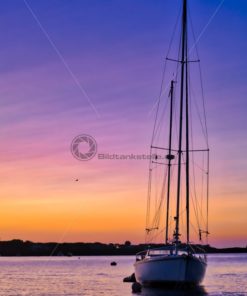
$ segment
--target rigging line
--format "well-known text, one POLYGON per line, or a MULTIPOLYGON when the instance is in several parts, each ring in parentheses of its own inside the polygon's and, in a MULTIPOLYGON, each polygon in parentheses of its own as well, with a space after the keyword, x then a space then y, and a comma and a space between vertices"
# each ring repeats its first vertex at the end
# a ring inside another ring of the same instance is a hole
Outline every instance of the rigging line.
MULTIPOLYGON (((152 236, 154 237, 152 237, 150 242, 151 242, 156 238, 163 232, 164 232, 165 228, 166 227, 163 228, 157 233, 152 236)), ((179 214, 181 217, 183 215, 186 210, 185 208, 184 210, 182 210, 179 214)), ((170 228, 172 224, 176 224, 175 223, 174 221, 170 222, 172 221, 169 222, 169 226, 170 228)))
MULTIPOLYGON (((152 241, 158 237, 162 234, 164 233, 165 227, 164 227, 157 233, 153 233, 153 235, 150 239, 150 241, 152 241)), ((168 229, 172 228, 171 227, 171 225, 175 224, 175 223, 171 218, 168 225, 168 229)), ((185 212, 185 208, 184 210, 180 212, 180 216, 181 215, 185 212)))
POLYGON ((167 180, 167 170, 165 174, 164 175, 163 180, 162 184, 163 182, 161 193, 160 195, 161 197, 159 205, 158 210, 156 210, 155 216, 154 216, 152 224, 151 223, 152 228, 155 228, 159 226, 161 212, 162 206, 164 202, 164 193, 165 187, 167 180))
POLYGON ((208 129, 207 124, 206 113, 205 98, 203 86, 202 73, 201 66, 199 62, 199 64, 200 82, 202 94, 203 110, 204 118, 205 128, 206 136, 206 140, 207 148, 209 148, 208 135, 208 129))
MULTIPOLYGON (((181 11, 181 5, 179 11, 179 12, 177 17, 173 31, 171 36, 172 36, 170 40, 167 52, 166 57, 168 56, 170 52, 171 46, 173 42, 176 30, 180 19, 181 11)), ((164 79, 162 78, 161 88, 161 92, 160 92, 158 100, 156 100, 148 114, 148 118, 158 103, 158 102, 163 95, 168 89, 169 88, 168 83, 165 87, 164 91, 163 92, 163 87, 164 79)), ((167 62, 167 59, 165 59, 165 66, 167 62)), ((162 76, 163 78, 163 73, 162 76)))
MULTIPOLYGON (((172 185, 175 169, 172 165, 171 170, 171 172, 170 181, 172 185)), ((169 238, 170 231, 170 227, 172 222, 170 222, 172 221, 168 222, 168 227, 167 225, 168 232, 168 236, 169 238)), ((170 211, 169 211, 171 214, 172 210, 171 203, 170 201, 170 205, 169 208, 170 206, 170 211)), ((171 193, 170 198, 171 196, 170 200, 172 197, 172 190, 171 193)))
MULTIPOLYGON (((201 203, 199 203, 196 192, 196 189, 194 189, 195 191, 194 196, 195 194, 196 204, 198 208, 198 213, 199 211, 201 215, 200 216, 201 217, 203 221, 201 221, 205 223, 203 224, 207 224, 205 222, 205 218, 204 218, 202 210, 203 210, 203 202, 202 204, 203 199, 204 181, 204 174, 202 174, 202 178, 201 191, 201 195, 200 193, 201 199, 201 203)), ((197 166, 200 170, 201 168, 199 166, 198 167, 194 160, 194 157, 191 158, 193 158, 192 161, 193 165, 197 166)), ((202 172, 204 172, 206 171, 202 169, 202 172)), ((199 214, 197 215, 199 216, 199 214)), ((194 181, 195 183, 195 180, 194 181)), ((198 190, 199 192, 199 189, 198 190)))
POLYGON ((149 169, 149 175, 148 190, 147 205, 146 223, 146 229, 148 228, 150 216, 150 204, 151 194, 151 190, 152 174, 152 169, 149 169))
MULTIPOLYGON (((149 153, 150 156, 149 161, 149 171, 148 184, 147 201, 146 219, 146 229, 148 229, 148 226, 150 218, 150 205, 151 201, 152 187, 151 189, 152 181, 152 175, 153 169, 154 169, 158 166, 153 166, 152 157, 152 146, 154 135, 155 128, 158 112, 158 107, 156 111, 155 121, 153 129, 151 143, 149 153)), ((147 240, 148 233, 146 233, 146 237, 145 240, 147 240)))
POLYGON ((161 132, 162 125, 161 127, 162 122, 163 124, 162 119, 166 117, 165 116, 168 104, 168 100, 166 100, 165 103, 164 109, 162 114, 161 115, 160 119, 158 123, 154 137, 154 138, 157 137, 158 134, 158 140, 161 132))
MULTIPOLYGON (((179 63, 177 63, 176 70, 175 81, 177 81, 178 73, 181 66, 181 64, 179 63)), ((181 38, 179 38, 179 44, 178 49, 179 47, 177 59, 178 61, 181 53, 181 38)), ((163 92, 161 93, 161 97, 163 97, 166 91, 169 89, 170 85, 168 82, 167 85, 165 87, 163 92)), ((156 104, 157 103, 155 103, 152 108, 153 109, 156 104)), ((167 57, 166 59, 166 63, 168 61, 167 57)), ((174 99, 175 97, 175 91, 174 93, 174 99)), ((181 33, 180 34, 181 36, 181 33)))
MULTIPOLYGON (((152 155, 152 147, 155 135, 155 132, 158 118, 160 101, 160 95, 159 96, 158 105, 156 111, 154 124, 152 133, 151 142, 149 153, 150 156, 152 155)), ((149 224, 150 216, 150 206, 152 190, 151 188, 152 186, 152 180, 149 178, 153 176, 149 176, 148 194, 147 205, 147 213, 146 220, 149 224)), ((162 74, 162 81, 160 89, 160 94, 162 93, 162 88, 164 80, 165 75, 166 63, 167 62, 165 62, 162 74)), ((149 170, 153 170, 153 168, 152 157, 150 157, 149 162, 149 170)), ((157 168, 157 164, 154 168, 154 169, 157 168)), ((147 227, 145 228, 148 228, 148 225, 146 225, 147 227)))
POLYGON ((175 35, 176 30, 181 17, 182 9, 182 3, 180 6, 180 10, 179 8, 178 13, 176 21, 174 28, 172 32, 172 35, 169 45, 166 57, 168 57, 168 56, 170 52, 171 46, 173 42, 175 35))
MULTIPOLYGON (((209 223, 208 225, 209 221, 208 219, 209 217, 209 152, 208 150, 207 157, 207 167, 208 171, 207 178, 207 194, 206 192, 207 200, 207 206, 206 204, 207 210, 206 225, 206 230, 208 234, 209 228, 209 223)), ((208 241, 208 235, 207 237, 207 243, 208 241)))
MULTIPOLYGON (((199 42, 202 37, 205 33, 207 29, 219 11, 223 4, 225 0, 222 0, 214 12, 210 17, 208 21, 198 36, 196 40, 192 46, 189 50, 188 54, 188 58, 190 57, 190 53, 192 52, 194 48, 199 42)), ((156 101, 153 105, 149 113, 149 115, 150 115, 157 104, 157 99, 156 101)), ((167 84, 165 88, 165 90, 167 90, 169 86, 169 84, 167 84)), ((180 66, 181 68, 181 63, 180 66)))
MULTIPOLYGON (((161 96, 163 88, 163 86, 165 78, 165 73, 167 61, 165 61, 162 73, 162 77, 160 89, 159 94, 158 101, 156 101, 157 103, 157 109, 156 109, 154 125, 151 139, 151 147, 152 145, 154 140, 156 128, 158 118, 160 102, 161 102, 161 96)), ((155 104, 156 106, 156 103, 155 104)), ((153 108, 152 109, 153 111, 153 108)))
MULTIPOLYGON (((204 182, 205 184, 204 179, 205 175, 203 174, 202 173, 201 180, 201 202, 200 206, 201 212, 201 216, 203 216, 203 211, 202 213, 204 201, 204 182)), ((204 154, 203 152, 202 159, 202 167, 206 166, 205 165, 204 154)))
MULTIPOLYGON (((191 190, 192 190, 190 187, 190 193, 193 207, 197 222, 199 228, 200 225, 199 222, 198 214, 198 210, 197 205, 195 206, 192 193, 191 190)), ((190 126, 190 134, 192 150, 194 149, 193 136, 193 130, 192 119, 191 117, 190 126)), ((196 201, 196 197, 195 178, 195 172, 194 165, 192 166, 193 178, 193 183, 192 181, 194 191, 195 199, 196 201)), ((190 94, 191 86, 190 74, 188 78, 189 82, 189 96, 191 99, 191 92, 190 94)), ((193 162, 194 156, 192 152, 192 164, 193 162)), ((182 153, 182 158, 184 162, 184 156, 182 153)), ((191 111, 191 103, 190 105, 190 113, 191 111)))
MULTIPOLYGON (((162 88, 161 87, 159 99, 159 103, 156 111, 155 126, 153 133, 152 139, 152 143, 151 147, 153 145, 155 137, 160 136, 161 130, 162 118, 165 118, 166 110, 167 112, 168 102, 170 100, 166 99, 163 111, 159 119, 157 110, 159 110, 160 102, 162 97, 167 89, 163 91, 162 92, 162 88)), ((175 81, 177 80, 178 70, 178 66, 177 64, 176 73, 176 77, 175 81)), ((175 101, 175 92, 176 88, 174 88, 174 103, 175 101)), ((165 79, 163 77, 162 82, 162 86, 163 84, 165 79)), ((166 66, 166 63, 165 64, 166 66)))
MULTIPOLYGON (((162 232, 163 232, 165 228, 162 228, 162 229, 158 234, 154 235, 154 238, 158 237, 161 233, 162 232)), ((171 180, 172 180, 174 175, 174 171, 175 171, 172 167, 171 180)), ((155 230, 155 231, 159 229, 155 226, 157 225, 152 225, 153 231, 155 230)), ((173 222, 170 221, 168 225, 168 229, 170 229, 170 228, 173 223, 173 222)), ((146 243, 147 241, 147 236, 150 235, 151 235, 151 231, 147 234, 146 239, 146 243)), ((164 201, 163 199, 163 201, 162 204, 164 201)))
POLYGON ((156 212, 153 222, 152 226, 154 227, 158 227, 159 226, 161 211, 164 201, 165 197, 164 194, 165 188, 167 181, 167 170, 165 174, 164 173, 163 183, 162 181, 163 185, 162 186, 160 195, 161 195, 159 206, 156 212))
MULTIPOLYGON (((179 140, 178 129, 179 131, 178 124, 178 114, 179 104, 179 100, 176 100, 177 88, 177 83, 176 84, 175 82, 174 91, 174 121, 175 129, 174 127, 175 133, 175 139, 177 142, 177 147, 178 145, 179 140)), ((178 63, 177 62, 175 75, 175 79, 176 83, 178 80, 179 70, 181 65, 178 63)), ((180 37, 179 42, 179 49, 177 54, 177 58, 178 60, 181 54, 181 43, 182 39, 180 37)), ((181 33, 180 34, 181 36, 181 33)))
MULTIPOLYGON (((205 130, 204 129, 201 118, 198 106, 195 99, 195 103, 197 110, 198 115, 202 128, 202 129, 206 143, 206 144, 208 148, 208 140, 207 129, 206 122, 205 109, 204 107, 205 130)), ((204 223, 205 223, 204 217, 202 213, 203 207, 202 203, 203 195, 203 189, 204 181, 203 183, 204 178, 204 174, 202 174, 202 180, 201 197, 201 203, 199 209, 200 213, 204 223)), ((202 172, 207 174, 207 170, 205 170, 204 165, 201 168, 195 161, 193 156, 193 165, 197 166, 202 172)), ((198 50, 197 52, 197 56, 199 56, 198 54, 198 50)), ((191 87, 191 91, 193 92, 193 90, 191 87)), ((203 159, 204 157, 204 152, 203 154, 203 159)))
MULTIPOLYGON (((190 224, 192 227, 196 236, 198 235, 198 232, 196 228, 190 220, 190 224)), ((202 245, 204 244, 204 242, 203 238, 200 240, 202 245)), ((203 248, 198 247, 200 246, 195 246, 200 250, 203 250, 203 248)))
MULTIPOLYGON (((190 194, 195 215, 195 216, 199 230, 200 228, 200 224, 199 213, 200 209, 197 202, 197 195, 195 186, 196 182, 195 179, 195 175, 194 166, 192 166, 193 177, 192 181, 190 178, 191 182, 192 185, 193 183, 193 192, 190 186, 190 194), (193 196, 194 194, 194 198, 193 200, 193 196), (194 201, 195 198, 195 203, 194 201)), ((193 164, 193 159, 194 157, 192 153, 192 155, 192 162, 193 164)), ((184 160, 184 156, 182 155, 183 160, 184 160)))
MULTIPOLYGON (((176 100, 176 93, 177 89, 176 85, 178 84, 175 84, 174 95, 174 116, 175 126, 175 130, 177 141, 177 146, 178 144, 179 139, 178 130, 178 110, 179 100, 176 100)), ((179 70, 181 65, 178 63, 177 62, 176 71, 175 81, 178 81, 179 70)), ((178 57, 178 60, 181 54, 181 39, 180 37, 179 43, 179 47, 177 59, 178 57)))
MULTIPOLYGON (((193 165, 192 165, 193 185, 193 191, 196 201, 196 190, 195 186, 196 182, 195 174, 194 159, 194 155, 192 152, 192 158, 191 156, 192 162, 193 165)), ((192 203, 194 210, 198 226, 199 228, 199 224, 198 211, 197 206, 195 206, 193 198, 193 195, 191 191, 191 197, 192 203)), ((191 115, 190 128, 190 133, 191 143, 192 149, 194 149, 193 132, 193 126, 192 117, 191 115)), ((191 79, 189 74, 189 97, 191 98, 191 79)), ((191 103, 190 105, 190 114, 191 112, 191 103)), ((192 188, 189 189, 192 191, 192 188)), ((191 101, 191 99, 189 100, 191 101)))
MULTIPOLYGON (((153 175, 153 171, 154 169, 156 173, 157 165, 153 166, 153 164, 150 157, 149 168, 149 172, 150 172, 149 176, 148 191, 147 203, 146 218, 146 227, 145 238, 145 242, 149 241, 148 240, 149 234, 150 233, 146 230, 149 229, 149 224, 151 227, 152 223, 150 223, 150 213, 151 209, 152 191, 152 183, 153 175)), ((151 152, 150 153, 151 155, 151 152)))
MULTIPOLYGON (((191 225, 193 229, 195 234, 198 235, 198 232, 196 228, 190 220, 190 225, 191 225)), ((199 229, 200 229, 200 228, 199 227, 199 229)), ((203 240, 202 241, 203 243, 203 240)))
MULTIPOLYGON (((209 147, 208 140, 208 129, 207 125, 206 110, 205 98, 203 84, 202 73, 201 64, 199 61, 199 73, 200 83, 202 98, 203 112, 205 133, 205 137, 207 148, 209 147)), ((196 40, 195 35, 194 29, 191 17, 189 13, 189 18, 191 25, 192 33, 194 41, 197 58, 199 59, 199 51, 197 45, 195 41, 196 40)))
MULTIPOLYGON (((195 188, 196 180, 195 174, 194 161, 194 156, 192 152, 192 162, 193 164, 192 169, 193 183, 192 181, 193 187, 193 193, 191 188, 191 198, 194 211, 196 219, 198 226, 199 229, 200 227, 199 216, 198 212, 199 212, 198 208, 198 204, 196 203, 197 199, 196 186, 195 188), (194 199, 193 197, 194 194, 194 199), (195 203, 194 201, 195 198, 195 203)), ((192 142, 193 144, 193 141, 192 142)))
MULTIPOLYGON (((201 211, 200 206, 198 202, 197 194, 195 191, 192 195, 191 193, 191 198, 195 214, 196 219, 197 221, 198 227, 200 230, 200 219, 199 219, 201 211), (194 193, 194 198, 193 196, 194 193)), ((201 215, 202 222, 205 224, 205 221, 203 215, 201 215)))
POLYGON ((197 250, 201 251, 201 254, 205 254, 205 250, 197 245, 196 246, 192 246, 190 243, 189 246, 195 254, 197 250))
POLYGON ((207 170, 200 166, 195 162, 194 161, 194 165, 199 169, 206 174, 207 174, 207 170))
MULTIPOLYGON (((203 217, 202 213, 202 209, 199 204, 198 201, 196 189, 195 185, 196 183, 195 170, 195 166, 196 166, 200 169, 205 172, 200 166, 196 164, 194 157, 194 155, 192 152, 192 161, 193 167, 192 165, 193 179, 193 186, 195 202, 195 204, 193 200, 193 196, 191 195, 195 214, 198 226, 200 229, 200 223, 199 216, 201 217, 204 223, 205 223, 204 217, 203 217), (199 215, 200 214, 202 215, 199 215)), ((193 135, 193 131, 192 116, 191 117, 191 123, 190 127, 191 131, 191 139, 192 147, 194 147, 193 135)), ((191 84, 191 80, 189 76, 190 89, 189 87, 190 93, 190 98, 192 98, 191 93, 192 89, 191 84)), ((192 112, 191 107, 191 103, 190 106, 190 112, 192 112)), ((204 175, 203 173, 202 175, 204 175)), ((203 154, 204 156, 204 153, 203 154)))
MULTIPOLYGON (((165 107, 163 111, 163 114, 162 114, 159 122, 157 127, 156 128, 156 132, 154 136, 154 138, 156 137, 159 132, 159 136, 160 135, 161 129, 162 118, 165 117, 166 110, 168 105, 168 100, 166 100, 165 107)), ((155 148, 157 147, 151 146, 151 148, 155 148)), ((161 218, 159 217, 156 218, 159 219, 161 218)), ((156 199, 157 201, 157 196, 156 199)), ((157 221, 158 224, 158 220, 157 221)))
POLYGON ((150 239, 150 243, 154 241, 154 239, 155 239, 164 232, 165 228, 166 227, 163 228, 157 233, 153 235, 150 239))
POLYGON ((44 35, 48 41, 55 52, 67 71, 70 76, 79 89, 80 91, 86 99, 88 103, 99 119, 100 115, 98 111, 93 103, 91 99, 83 87, 67 62, 64 58, 62 54, 48 33, 44 27, 41 23, 39 19, 31 7, 30 4, 28 4, 27 0, 23 0, 24 3, 26 7, 30 13, 44 35))
POLYGON ((159 236, 164 232, 165 228, 162 228, 158 233, 154 234, 153 235, 149 240, 149 243, 151 243, 159 236))
MULTIPOLYGON (((203 214, 203 195, 201 192, 201 202, 199 202, 199 198, 196 199, 196 203, 198 208, 198 215, 201 219, 200 220, 200 224, 206 226, 206 222, 205 218, 203 214)), ((202 188, 204 191, 203 185, 202 188)))
MULTIPOLYGON (((193 101, 195 108, 196 111, 198 116, 199 120, 202 130, 203 135, 206 143, 207 149, 208 147, 208 138, 207 131, 204 125, 203 124, 202 118, 201 117, 200 110, 198 106, 197 101, 195 98, 193 101)), ((193 97, 196 97, 192 87, 191 86, 191 90, 193 97)))
MULTIPOLYGON (((152 159, 152 157, 151 157, 150 157, 149 162, 149 170, 148 185, 147 200, 146 217, 146 229, 148 229, 148 227, 150 219, 150 208, 152 193, 152 186, 151 188, 152 182, 152 177, 153 169, 156 169, 157 165, 153 166, 152 159)), ((148 232, 145 236, 145 241, 147 241, 148 232)), ((152 149, 150 146, 150 151, 149 153, 150 155, 151 156, 152 149)))
MULTIPOLYGON (((196 219, 198 226, 199 230, 201 227, 199 222, 204 223, 202 224, 206 226, 206 228, 207 230, 208 217, 208 197, 207 200, 207 210, 206 221, 204 215, 202 213, 202 205, 201 207, 198 201, 197 195, 195 187, 194 188, 194 196, 195 202, 193 199, 193 195, 191 195, 192 202, 195 214, 196 219), (199 220, 199 216, 201 217, 201 221, 199 220)), ((193 183, 195 186, 195 175, 193 170, 193 175, 194 183, 193 183)), ((208 188, 207 190, 207 195, 208 193, 208 188)), ((193 160, 192 161, 193 163, 193 160)), ((194 169, 194 166, 193 167, 194 169)))
POLYGON ((155 190, 156 188, 155 205, 155 211, 159 211, 157 210, 159 207, 159 201, 160 197, 159 186, 158 186, 160 178, 162 178, 162 173, 159 171, 161 171, 160 166, 158 169, 157 167, 156 174, 156 183, 155 190))

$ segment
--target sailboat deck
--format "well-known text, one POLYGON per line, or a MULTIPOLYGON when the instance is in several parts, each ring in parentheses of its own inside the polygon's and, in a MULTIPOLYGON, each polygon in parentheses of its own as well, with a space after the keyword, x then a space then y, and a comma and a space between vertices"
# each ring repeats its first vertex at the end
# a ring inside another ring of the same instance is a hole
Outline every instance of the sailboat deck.
POLYGON ((189 245, 185 247, 180 247, 173 245, 168 245, 170 246, 165 246, 153 249, 149 249, 138 253, 137 255, 136 253, 136 261, 141 261, 145 259, 158 259, 164 258, 168 259, 169 257, 172 258, 184 256, 185 257, 189 256, 192 257, 196 257, 201 261, 206 263, 207 259, 206 254, 204 250, 200 248, 197 248, 197 250, 195 250, 190 246, 189 245))

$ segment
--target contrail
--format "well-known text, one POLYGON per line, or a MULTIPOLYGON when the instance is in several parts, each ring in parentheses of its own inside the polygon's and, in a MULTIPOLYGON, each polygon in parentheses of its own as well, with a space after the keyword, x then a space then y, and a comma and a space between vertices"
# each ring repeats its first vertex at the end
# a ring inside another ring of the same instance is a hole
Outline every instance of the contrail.
POLYGON ((57 47, 46 30, 41 23, 39 19, 31 7, 27 2, 26 0, 23 0, 27 8, 38 25, 40 29, 45 36, 48 41, 55 52, 59 58, 62 63, 74 82, 76 84, 80 91, 86 99, 90 106, 96 114, 98 118, 100 115, 98 111, 90 98, 85 90, 82 86, 78 79, 64 58, 62 54, 57 47))

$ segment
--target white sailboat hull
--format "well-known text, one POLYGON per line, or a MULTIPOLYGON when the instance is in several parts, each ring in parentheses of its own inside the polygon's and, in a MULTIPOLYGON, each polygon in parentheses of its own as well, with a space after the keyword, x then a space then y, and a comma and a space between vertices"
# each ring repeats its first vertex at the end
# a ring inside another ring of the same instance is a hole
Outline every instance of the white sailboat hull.
POLYGON ((201 283, 204 277, 206 270, 206 263, 198 258, 193 256, 177 255, 175 256, 160 256, 147 258, 147 257, 142 260, 138 261, 134 264, 135 268, 135 272, 136 280, 143 285, 162 284, 176 284, 176 283, 197 285, 201 283))

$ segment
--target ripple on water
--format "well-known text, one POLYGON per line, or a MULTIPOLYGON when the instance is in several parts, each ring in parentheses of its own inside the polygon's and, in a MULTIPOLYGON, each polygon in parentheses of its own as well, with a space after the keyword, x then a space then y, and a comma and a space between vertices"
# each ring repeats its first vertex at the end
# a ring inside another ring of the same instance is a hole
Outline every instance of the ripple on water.
MULTIPOLYGON (((123 278, 133 273, 133 267, 134 257, 103 257, 75 257, 65 258, 61 257, 57 258, 8 258, 0 257, 0 296, 94 296, 98 295, 107 296, 133 296, 131 289, 131 284, 122 282, 123 278), (116 261, 119 264, 113 268, 108 264, 112 261, 116 261)), ((209 263, 206 277, 200 290, 194 291, 165 290, 144 288, 139 295, 144 296, 246 296, 247 286, 246 280, 247 276, 247 264, 242 264, 247 261, 247 254, 235 255, 217 255, 209 256, 209 263)))

